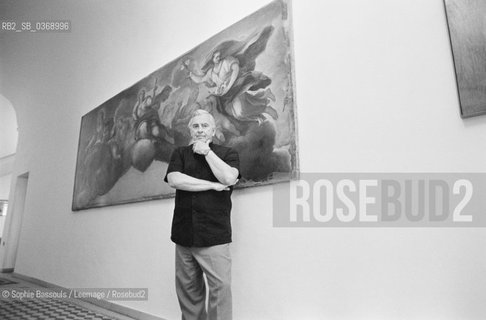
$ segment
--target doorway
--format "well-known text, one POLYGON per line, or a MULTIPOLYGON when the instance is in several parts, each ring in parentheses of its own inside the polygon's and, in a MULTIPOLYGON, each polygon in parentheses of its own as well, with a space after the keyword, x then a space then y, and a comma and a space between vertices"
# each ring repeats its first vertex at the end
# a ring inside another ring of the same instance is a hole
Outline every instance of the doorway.
POLYGON ((14 194, 12 203, 9 204, 9 209, 8 214, 6 217, 0 249, 0 258, 1 268, 0 272, 14 272, 15 264, 16 259, 20 236, 26 196, 27 192, 29 173, 27 172, 17 177, 14 189, 14 194))

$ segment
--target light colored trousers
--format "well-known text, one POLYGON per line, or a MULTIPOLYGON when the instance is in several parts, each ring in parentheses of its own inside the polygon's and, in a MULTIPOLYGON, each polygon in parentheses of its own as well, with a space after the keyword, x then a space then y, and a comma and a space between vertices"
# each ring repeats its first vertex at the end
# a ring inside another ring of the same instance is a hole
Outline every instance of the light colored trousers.
POLYGON ((182 320, 232 320, 231 269, 231 260, 229 244, 224 244, 208 247, 187 247, 176 245, 176 290, 182 314, 182 320), (206 312, 206 287, 203 275, 205 273, 209 290, 208 309, 206 312))

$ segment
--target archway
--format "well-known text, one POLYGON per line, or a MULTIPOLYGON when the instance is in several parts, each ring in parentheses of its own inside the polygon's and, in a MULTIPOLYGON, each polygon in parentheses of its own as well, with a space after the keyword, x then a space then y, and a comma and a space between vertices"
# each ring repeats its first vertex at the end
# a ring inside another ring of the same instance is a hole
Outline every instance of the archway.
POLYGON ((4 232, 6 231, 7 212, 9 212, 8 208, 8 204, 12 182, 12 176, 16 150, 18 141, 18 128, 16 112, 10 101, 0 94, 0 251, 4 252, 5 242, 4 232))

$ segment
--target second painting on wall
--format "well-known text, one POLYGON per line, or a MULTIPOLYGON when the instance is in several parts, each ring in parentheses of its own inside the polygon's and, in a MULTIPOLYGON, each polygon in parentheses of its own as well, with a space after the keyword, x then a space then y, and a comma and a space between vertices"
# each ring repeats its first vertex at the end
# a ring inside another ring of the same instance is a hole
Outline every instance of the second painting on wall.
POLYGON ((486 1, 482 0, 444 0, 445 4, 456 75, 462 117, 464 118, 486 114, 486 7, 486 1))

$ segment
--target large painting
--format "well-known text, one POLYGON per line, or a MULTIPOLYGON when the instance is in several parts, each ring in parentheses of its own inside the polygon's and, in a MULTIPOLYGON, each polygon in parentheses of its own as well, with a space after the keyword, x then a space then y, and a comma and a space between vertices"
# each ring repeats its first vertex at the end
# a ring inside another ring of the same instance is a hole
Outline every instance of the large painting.
POLYGON ((485 30, 486 24, 486 1, 482 0, 445 0, 445 4, 452 48, 462 117, 469 117, 486 114, 486 34, 485 30))
POLYGON ((198 109, 206 109, 216 118, 216 134, 213 142, 235 148, 240 156, 240 169, 242 176, 237 187, 249 187, 287 181, 298 172, 298 163, 296 133, 296 116, 293 73, 293 58, 291 42, 291 24, 287 2, 278 0, 272 3, 228 28, 144 78, 83 116, 81 123, 72 209, 76 210, 148 200, 172 197, 175 192, 163 180, 171 153, 178 146, 187 145, 190 141, 188 122, 193 112, 198 109))

